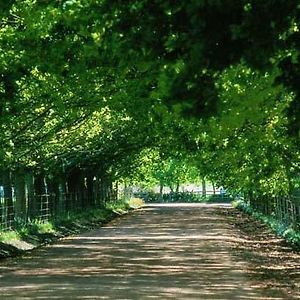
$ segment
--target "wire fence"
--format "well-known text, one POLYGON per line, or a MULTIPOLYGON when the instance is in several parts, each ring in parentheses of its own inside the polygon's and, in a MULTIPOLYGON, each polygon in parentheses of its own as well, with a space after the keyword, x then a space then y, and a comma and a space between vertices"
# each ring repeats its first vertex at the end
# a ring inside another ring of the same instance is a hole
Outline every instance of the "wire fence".
MULTIPOLYGON (((77 212, 87 208, 98 208, 104 205, 108 198, 103 198, 103 195, 99 196, 99 192, 97 191, 88 198, 86 193, 79 191, 78 192, 64 193, 51 193, 32 196, 29 201, 27 200, 22 210, 18 206, 17 200, 14 194, 12 199, 5 199, 2 194, 0 197, 0 230, 3 231, 14 229, 19 224, 25 224, 31 221, 36 220, 43 222, 45 222, 70 212, 77 212)), ((112 197, 107 191, 104 196, 107 197, 112 197)))
POLYGON ((8 230, 12 228, 14 224, 14 213, 13 206, 8 206, 4 204, 1 203, 0 210, 0 229, 4 230, 8 230))
POLYGON ((52 216, 50 206, 51 208, 51 203, 53 199, 52 197, 51 199, 51 195, 47 194, 44 194, 39 196, 40 198, 40 202, 39 200, 40 205, 39 210, 39 219, 42 220, 48 221, 50 218, 52 216))
POLYGON ((294 228, 300 229, 300 194, 295 194, 297 195, 275 196, 274 197, 268 196, 244 197, 244 200, 256 211, 268 216, 272 217, 278 221, 286 227, 290 226, 294 228))
MULTIPOLYGON (((45 222, 51 219, 69 212, 78 211, 91 207, 97 208, 103 206, 106 201, 118 196, 118 187, 112 188, 112 183, 107 183, 94 181, 90 187, 83 185, 80 187, 75 186, 73 189, 58 189, 55 190, 45 189, 47 193, 28 195, 21 201, 21 205, 13 186, 10 195, 12 197, 5 197, 5 194, 0 189, 0 230, 4 231, 12 229, 19 223, 26 224, 28 221, 37 220, 45 222)), ((290 196, 278 196, 274 197, 266 196, 244 196, 243 199, 249 203, 252 208, 266 215, 271 216, 286 225, 296 227, 300 229, 300 192, 290 196)), ((224 203, 229 202, 235 199, 232 195, 223 190, 207 190, 205 191, 183 192, 172 192, 163 194, 151 192, 132 192, 129 197, 137 197, 141 198, 148 203, 205 202, 212 203, 224 203)))
MULTIPOLYGON (((4 231, 7 230, 13 229, 17 223, 27 223, 31 219, 28 213, 28 206, 25 211, 22 216, 17 214, 16 202, 14 198, 13 201, 9 201, 1 196, 0 201, 0 230, 4 231), (8 205, 8 202, 12 202, 12 205, 8 205)), ((36 211, 35 219, 43 221, 48 221, 52 217, 51 206, 51 200, 49 195, 40 195, 36 196, 37 202, 40 205, 36 211)))

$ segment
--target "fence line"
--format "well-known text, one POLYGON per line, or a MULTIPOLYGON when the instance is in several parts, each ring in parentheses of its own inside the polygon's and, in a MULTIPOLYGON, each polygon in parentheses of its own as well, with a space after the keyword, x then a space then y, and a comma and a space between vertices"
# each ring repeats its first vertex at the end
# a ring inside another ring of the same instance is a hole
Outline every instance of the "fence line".
POLYGON ((88 208, 95 208, 103 206, 105 202, 118 195, 112 191, 112 181, 108 178, 99 177, 94 176, 93 180, 89 180, 83 173, 77 170, 76 177, 74 174, 56 179, 42 174, 34 175, 27 173, 13 181, 14 176, 11 172, 4 174, 0 180, 0 231, 13 229, 19 223, 25 224, 30 220, 34 220, 47 221, 52 218, 69 212, 82 210, 88 208))
POLYGON ((300 194, 294 194, 289 196, 277 196, 273 197, 269 196, 268 197, 264 196, 255 196, 257 197, 247 195, 245 198, 246 202, 256 211, 268 216, 272 217, 278 221, 286 226, 290 226, 296 229, 300 229, 300 194))

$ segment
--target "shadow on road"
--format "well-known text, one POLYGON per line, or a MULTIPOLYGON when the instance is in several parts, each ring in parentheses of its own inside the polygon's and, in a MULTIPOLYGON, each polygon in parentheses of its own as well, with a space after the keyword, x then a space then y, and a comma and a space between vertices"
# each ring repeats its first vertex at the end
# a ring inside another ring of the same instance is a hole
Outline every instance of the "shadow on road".
MULTIPOLYGON (((293 299, 278 289, 265 291, 253 285, 244 274, 248 262, 239 259, 232 253, 231 244, 237 237, 225 218, 215 213, 221 205, 181 205, 177 204, 167 205, 155 204, 115 221, 100 229, 63 240, 59 243, 36 251, 21 258, 2 261, 0 267, 0 289, 1 299, 217 299, 221 300, 240 299, 293 299)), ((222 205, 222 209, 231 209, 230 205, 222 205)))

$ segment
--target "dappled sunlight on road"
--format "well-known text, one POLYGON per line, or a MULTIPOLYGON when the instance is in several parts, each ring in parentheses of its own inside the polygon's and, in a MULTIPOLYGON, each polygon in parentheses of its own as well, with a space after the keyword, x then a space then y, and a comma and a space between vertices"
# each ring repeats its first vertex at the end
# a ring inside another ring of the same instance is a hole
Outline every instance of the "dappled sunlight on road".
POLYGON ((244 273, 248 263, 238 259, 231 252, 231 243, 235 238, 231 231, 232 229, 225 219, 216 214, 214 210, 216 206, 169 206, 165 205, 146 208, 135 213, 112 222, 104 228, 66 239, 53 246, 49 246, 17 259, 10 259, 0 262, 0 292, 3 299, 217 299, 221 300, 238 299, 293 299, 277 289, 270 290, 267 296, 262 289, 251 284, 244 273))

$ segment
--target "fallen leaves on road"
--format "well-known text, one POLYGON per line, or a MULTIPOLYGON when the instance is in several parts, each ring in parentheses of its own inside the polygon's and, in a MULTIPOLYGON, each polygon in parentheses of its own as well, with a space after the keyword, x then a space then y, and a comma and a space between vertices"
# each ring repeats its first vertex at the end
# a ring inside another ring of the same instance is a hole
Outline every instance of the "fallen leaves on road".
POLYGON ((246 272, 253 283, 253 285, 265 289, 266 295, 271 287, 284 291, 296 299, 300 299, 300 252, 295 250, 284 240, 276 236, 267 225, 257 220, 250 216, 235 209, 224 210, 220 209, 218 213, 226 217, 231 226, 237 230, 236 242, 232 242, 232 246, 235 252, 236 258, 242 260, 249 262, 246 272))

